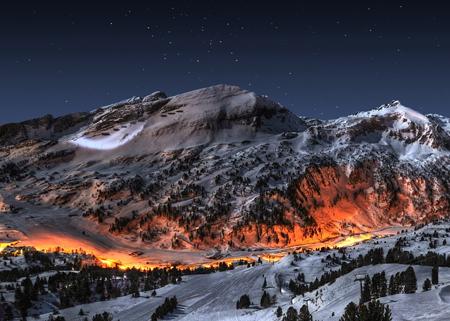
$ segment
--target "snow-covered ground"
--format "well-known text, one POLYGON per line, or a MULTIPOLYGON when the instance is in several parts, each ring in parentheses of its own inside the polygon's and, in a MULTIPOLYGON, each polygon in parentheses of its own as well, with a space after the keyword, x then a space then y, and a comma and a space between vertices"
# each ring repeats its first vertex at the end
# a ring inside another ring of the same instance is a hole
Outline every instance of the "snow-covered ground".
MULTIPOLYGON (((409 265, 399 264, 385 264, 364 266, 338 278, 335 282, 325 285, 314 291, 295 297, 287 287, 288 281, 299 273, 304 273, 307 282, 311 282, 326 271, 339 269, 339 265, 331 263, 327 256, 341 256, 337 249, 325 252, 299 253, 300 260, 295 260, 293 255, 289 255, 276 263, 265 263, 252 267, 240 266, 230 271, 201 275, 184 276, 182 283, 158 289, 156 297, 151 297, 150 292, 142 292, 140 298, 122 297, 108 301, 94 303, 61 310, 60 313, 69 321, 77 321, 81 318, 78 314, 81 307, 89 316, 106 311, 112 313, 115 320, 148 321, 154 310, 168 297, 177 296, 179 305, 175 313, 169 316, 170 320, 198 321, 207 320, 239 320, 243 321, 258 320, 263 321, 276 320, 275 311, 279 305, 285 313, 290 305, 298 309, 308 301, 309 308, 315 320, 338 321, 347 304, 352 301, 358 303, 360 296, 360 285, 354 280, 357 274, 373 275, 384 271, 388 280, 391 275, 405 270, 409 265), (258 306, 264 289, 277 297, 277 303, 271 308, 263 309, 258 306), (248 294, 253 304, 249 309, 236 310, 236 302, 242 294, 248 294), (263 289, 264 277, 267 281, 267 287, 263 289)), ((432 321, 447 320, 450 312, 450 268, 440 267, 439 272, 439 283, 426 292, 421 289, 425 278, 431 278, 431 267, 414 265, 418 291, 414 294, 398 294, 379 299, 383 303, 390 305, 394 321, 419 320, 428 320, 432 321)), ((450 253, 450 246, 442 244, 448 237, 449 222, 435 225, 431 224, 416 231, 411 230, 392 236, 375 239, 347 248, 347 258, 354 258, 374 248, 383 247, 385 255, 401 236, 405 238, 407 245, 402 249, 413 252, 415 256, 432 251, 440 253, 450 253), (437 249, 430 249, 428 238, 435 230, 439 235, 437 249)))

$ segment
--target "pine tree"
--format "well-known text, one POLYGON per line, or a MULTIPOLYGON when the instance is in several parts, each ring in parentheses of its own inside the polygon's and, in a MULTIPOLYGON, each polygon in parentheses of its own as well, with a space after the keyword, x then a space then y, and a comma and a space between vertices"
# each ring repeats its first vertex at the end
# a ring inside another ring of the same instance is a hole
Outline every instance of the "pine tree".
POLYGON ((313 321, 312 315, 310 313, 307 305, 303 305, 300 309, 299 317, 298 320, 301 321, 313 321))
POLYGON ((266 277, 264 277, 264 281, 262 287, 264 290, 267 286, 267 282, 266 277))
POLYGON ((415 293, 417 289, 417 280, 414 269, 411 266, 407 268, 404 275, 405 280, 404 288, 404 292, 408 294, 413 293, 415 293))
POLYGON ((282 313, 282 309, 279 305, 276 310, 276 315, 279 319, 281 317, 283 312, 282 313))
POLYGON ((283 321, 298 321, 298 313, 296 309, 291 306, 287 309, 286 315, 283 319, 283 321))
POLYGON ((386 305, 385 308, 383 319, 382 321, 392 321, 392 316, 391 311, 389 305, 386 305))
POLYGON ((388 305, 383 305, 377 300, 373 300, 366 304, 358 306, 352 302, 346 306, 343 316, 341 317, 339 321, 392 321, 391 311, 388 305))
POLYGON ((15 292, 15 304, 17 308, 20 312, 21 316, 25 319, 27 315, 27 311, 31 306, 30 298, 25 294, 27 293, 22 292, 21 286, 17 286, 15 292))
POLYGON ((251 304, 250 299, 248 295, 245 294, 240 297, 241 298, 237 301, 236 308, 239 309, 247 309, 250 305, 251 304))
POLYGON ((385 273, 384 270, 381 274, 380 285, 380 289, 379 296, 381 297, 385 297, 387 294, 387 282, 385 273))
POLYGON ((350 302, 346 307, 343 315, 342 316, 339 321, 359 321, 359 315, 358 308, 356 304, 352 302, 350 302))
POLYGON ((150 291, 151 289, 150 279, 147 277, 145 278, 144 287, 144 291, 150 291))
POLYGON ((112 315, 107 312, 103 312, 102 314, 97 314, 93 316, 92 321, 112 321, 112 315))
POLYGON ((439 267, 438 265, 434 265, 432 269, 432 278, 431 282, 433 285, 437 285, 439 282, 439 267))
POLYGON ((377 298, 379 297, 380 283, 380 275, 381 274, 377 273, 373 275, 371 282, 371 297, 373 298, 377 298))
POLYGON ((429 278, 428 278, 424 281, 423 286, 423 291, 429 291, 431 288, 431 282, 429 278))
POLYGON ((374 300, 368 303, 368 320, 375 321, 380 320, 378 321, 383 321, 384 317, 384 307, 378 300, 374 300))
POLYGON ((262 308, 267 308, 271 306, 271 299, 269 294, 265 291, 264 291, 260 301, 260 304, 262 308))
POLYGON ((371 297, 371 281, 369 276, 366 276, 363 287, 363 292, 362 290, 360 302, 362 304, 367 302, 370 301, 371 297))
POLYGON ((397 294, 396 293, 396 289, 394 276, 392 275, 391 275, 389 283, 388 294, 391 295, 397 294))
POLYGON ((30 296, 31 300, 35 300, 36 301, 38 297, 40 285, 41 280, 40 280, 39 276, 38 276, 35 281, 34 285, 32 285, 31 292, 30 291, 30 296))

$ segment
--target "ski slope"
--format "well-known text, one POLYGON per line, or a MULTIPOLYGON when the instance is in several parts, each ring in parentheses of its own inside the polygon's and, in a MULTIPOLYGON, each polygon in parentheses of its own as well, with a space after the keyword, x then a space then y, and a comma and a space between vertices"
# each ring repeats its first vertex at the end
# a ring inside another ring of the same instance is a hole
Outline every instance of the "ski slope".
MULTIPOLYGON (((252 320, 267 321, 276 320, 275 309, 280 305, 285 313, 290 305, 298 309, 308 301, 309 308, 315 320, 323 320, 338 321, 349 302, 359 302, 360 294, 359 282, 355 282, 355 275, 360 274, 372 275, 384 271, 388 280, 391 275, 405 270, 409 265, 399 264, 382 264, 361 267, 314 291, 301 296, 294 297, 287 287, 289 280, 301 272, 305 274, 306 281, 310 282, 319 277, 326 271, 339 268, 338 264, 334 266, 327 260, 327 255, 337 254, 337 250, 327 252, 315 252, 299 255, 300 260, 294 260, 294 255, 289 255, 276 263, 264 263, 255 267, 240 266, 230 271, 201 275, 185 276, 182 283, 158 289, 156 297, 151 297, 149 292, 142 292, 140 298, 122 297, 110 301, 98 302, 81 306, 89 316, 107 311, 113 314, 114 320, 141 321, 148 321, 154 310, 168 297, 176 296, 179 303, 177 312, 167 317, 171 320, 195 321, 232 320, 248 321, 252 320), (267 292, 277 296, 277 302, 272 308, 260 309, 259 304, 263 289, 264 277, 267 281, 267 292), (249 309, 236 310, 236 302, 242 294, 248 294, 253 304, 249 309)), ((431 278, 431 266, 413 266, 416 274, 418 291, 414 294, 399 294, 380 298, 381 302, 390 305, 394 321, 424 320, 435 321, 447 320, 450 313, 450 268, 440 267, 439 279, 440 283, 427 292, 422 291, 422 284, 426 278, 431 278)), ((413 251, 415 255, 427 253, 428 249, 425 242, 420 240, 422 233, 432 233, 436 231, 444 238, 447 234, 446 230, 450 225, 446 223, 438 225, 429 225, 417 231, 412 230, 393 236, 375 239, 347 248, 347 256, 353 258, 365 253, 372 248, 383 247, 385 252, 395 244, 399 237, 406 237, 408 245, 403 249, 413 251)), ((78 321, 80 306, 62 310, 61 314, 69 321, 78 321)), ((435 251, 442 253, 450 253, 450 247, 441 244, 435 251)))

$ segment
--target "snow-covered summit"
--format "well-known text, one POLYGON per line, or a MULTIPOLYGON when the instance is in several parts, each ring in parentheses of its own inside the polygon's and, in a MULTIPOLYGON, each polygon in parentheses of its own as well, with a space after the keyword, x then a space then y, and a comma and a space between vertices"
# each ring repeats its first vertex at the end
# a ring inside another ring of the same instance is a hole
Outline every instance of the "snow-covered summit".
MULTIPOLYGON (((15 182, 6 190, 8 203, 17 208, 32 208, 32 204, 45 204, 81 212, 71 226, 79 239, 88 238, 87 242, 97 241, 81 233, 81 229, 93 228, 92 234, 107 235, 116 241, 115 245, 146 252, 151 258, 151 248, 166 251, 181 249, 209 250, 216 247, 226 252, 228 248, 260 246, 277 247, 314 242, 343 234, 365 232, 395 224, 408 225, 448 214, 450 210, 450 135, 447 117, 432 115, 425 116, 397 102, 392 102, 376 109, 328 121, 298 117, 276 102, 235 86, 218 85, 168 97, 162 92, 131 99, 86 113, 55 119, 49 117, 0 128, 0 182, 15 182), (22 195, 20 199, 30 200, 31 204, 15 203, 15 195, 22 195), (80 222, 89 222, 88 228, 80 222)), ((51 229, 67 223, 67 216, 61 215, 58 219, 37 217, 36 223, 48 235, 55 233, 51 229)))
POLYGON ((429 123, 429 119, 424 115, 416 111, 401 104, 400 100, 395 100, 391 102, 381 106, 375 110, 366 113, 370 116, 374 116, 375 115, 380 116, 393 115, 391 114, 397 115, 404 121, 412 121, 418 124, 424 125, 429 123))
POLYGON ((154 150, 154 148, 166 150, 203 144, 213 142, 241 141, 254 138, 261 135, 281 133, 285 131, 300 131, 306 128, 303 121, 280 105, 270 100, 235 86, 225 85, 219 85, 197 90, 167 98, 163 95, 155 93, 143 100, 134 98, 110 105, 101 109, 94 115, 93 122, 69 140, 81 147, 103 150, 116 148, 132 141, 142 148, 154 150), (148 141, 152 142, 150 147, 148 141))

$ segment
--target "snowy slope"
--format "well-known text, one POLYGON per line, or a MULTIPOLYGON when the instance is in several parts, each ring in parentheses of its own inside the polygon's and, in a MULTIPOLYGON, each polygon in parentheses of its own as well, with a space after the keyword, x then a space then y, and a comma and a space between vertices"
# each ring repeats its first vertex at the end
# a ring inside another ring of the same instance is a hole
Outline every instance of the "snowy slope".
POLYGON ((141 250, 143 263, 179 260, 189 263, 208 260, 211 255, 225 257, 250 248, 278 248, 331 241, 352 234, 363 233, 394 226, 408 226, 446 215, 450 209, 450 143, 449 120, 442 116, 421 114, 395 101, 371 110, 332 120, 318 120, 299 117, 266 97, 229 85, 218 85, 168 97, 160 92, 143 98, 135 97, 85 113, 54 119, 49 117, 2 128, 0 134, 0 179, 2 208, 22 208, 17 214, 0 215, 0 238, 12 240, 21 239, 39 247, 50 242, 48 235, 61 235, 66 246, 84 246, 126 259, 129 253, 141 250))
MULTIPOLYGON (((275 321, 275 308, 280 305, 285 313, 290 305, 298 309, 306 303, 305 299, 309 297, 309 308, 315 320, 338 320, 349 302, 359 302, 360 294, 359 283, 355 282, 355 275, 360 274, 372 275, 384 271, 388 279, 391 275, 405 270, 409 265, 395 264, 384 264, 361 267, 314 291, 302 296, 294 297, 283 281, 287 281, 299 273, 304 273, 307 281, 311 281, 320 276, 326 271, 340 267, 329 265, 326 256, 339 253, 335 250, 326 252, 313 252, 301 255, 300 261, 295 261, 291 254, 275 264, 267 263, 251 268, 239 267, 231 271, 185 277, 180 285, 170 285, 158 290, 158 297, 150 297, 150 293, 143 292, 141 298, 122 297, 108 301, 82 305, 83 310, 91 315, 105 311, 111 312, 114 316, 114 320, 147 321, 154 309, 163 302, 164 298, 176 295, 180 304, 176 312, 168 317, 172 320, 196 321, 211 320, 225 321, 232 320, 248 321, 252 320, 275 321), (277 296, 277 302, 274 307, 263 309, 258 306, 263 290, 264 276, 267 281, 266 291, 277 296), (235 302, 243 294, 248 294, 254 304, 248 309, 236 310, 235 302)), ((431 277, 431 267, 414 265, 414 269, 417 277, 418 291, 414 294, 399 294, 382 298, 381 302, 388 304, 391 308, 394 321, 409 320, 424 320, 435 321, 446 320, 450 308, 448 304, 450 300, 450 268, 440 268, 439 277, 439 284, 427 292, 423 292, 421 287, 425 279, 431 277)), ((405 238, 409 245, 403 250, 413 250, 415 255, 424 254, 430 250, 425 242, 420 241, 422 235, 438 232, 440 236, 439 247, 434 251, 450 254, 450 246, 441 245, 444 238, 450 239, 446 231, 450 226, 447 221, 437 224, 432 224, 416 231, 412 230, 393 236, 375 239, 347 248, 348 256, 354 258, 376 247, 384 247, 386 253, 400 237, 405 238)), ((61 310, 61 314, 69 321, 79 320, 78 312, 81 306, 61 310)))

